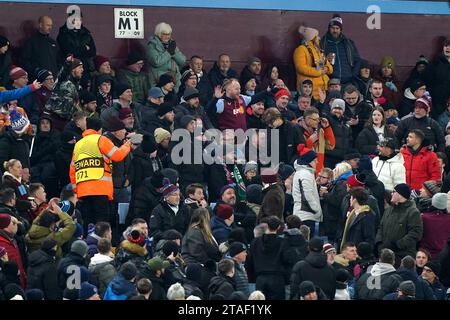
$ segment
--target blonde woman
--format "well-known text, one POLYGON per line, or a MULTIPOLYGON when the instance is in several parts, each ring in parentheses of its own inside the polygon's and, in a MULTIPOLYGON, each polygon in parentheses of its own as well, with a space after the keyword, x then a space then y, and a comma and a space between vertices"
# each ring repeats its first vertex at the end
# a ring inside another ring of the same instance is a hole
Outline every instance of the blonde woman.
POLYGON ((16 202, 15 206, 19 213, 24 213, 26 217, 28 212, 32 207, 32 202, 28 201, 29 191, 28 186, 24 182, 22 178, 23 176, 23 170, 22 165, 20 161, 16 159, 11 159, 4 162, 3 166, 5 171, 2 177, 2 189, 10 188, 14 190, 16 202))
POLYGON ((346 162, 342 162, 337 164, 333 171, 334 178, 330 185, 325 192, 322 192, 322 202, 327 210, 324 210, 324 220, 322 229, 327 237, 329 242, 333 243, 336 238, 338 229, 338 222, 342 220, 341 205, 342 199, 347 195, 347 188, 346 181, 349 176, 353 174, 351 165, 346 162))

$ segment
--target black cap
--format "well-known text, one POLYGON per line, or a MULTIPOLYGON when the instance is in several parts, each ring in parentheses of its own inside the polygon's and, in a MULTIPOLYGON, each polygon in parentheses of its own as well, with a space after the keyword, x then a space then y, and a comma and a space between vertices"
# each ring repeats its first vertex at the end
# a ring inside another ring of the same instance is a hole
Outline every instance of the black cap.
POLYGON ((315 287, 313 282, 306 280, 301 283, 299 289, 301 298, 311 293, 316 291, 315 287))

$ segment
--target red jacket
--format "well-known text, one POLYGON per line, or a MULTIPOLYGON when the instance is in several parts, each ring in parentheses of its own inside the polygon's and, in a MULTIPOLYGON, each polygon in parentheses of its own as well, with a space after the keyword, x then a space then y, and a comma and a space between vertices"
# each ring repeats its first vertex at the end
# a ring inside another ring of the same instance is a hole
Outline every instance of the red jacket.
POLYGON ((0 246, 5 248, 8 255, 9 261, 13 261, 17 263, 20 273, 20 282, 22 288, 26 288, 26 274, 23 266, 22 259, 20 253, 19 248, 15 239, 9 234, 5 230, 0 230, 0 246))
POLYGON ((406 171, 406 183, 410 185, 411 189, 420 190, 422 187, 423 182, 430 180, 441 180, 442 178, 441 170, 437 156, 428 146, 422 147, 416 154, 412 154, 410 148, 405 146, 400 151, 404 158, 404 164, 406 171))

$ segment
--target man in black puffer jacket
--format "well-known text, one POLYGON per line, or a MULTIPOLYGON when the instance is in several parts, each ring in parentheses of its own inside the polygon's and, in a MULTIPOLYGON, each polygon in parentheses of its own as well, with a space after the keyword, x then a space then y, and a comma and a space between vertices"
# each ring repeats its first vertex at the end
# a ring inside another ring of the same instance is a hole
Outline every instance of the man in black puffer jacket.
POLYGON ((284 253, 287 248, 285 240, 277 235, 278 230, 283 227, 280 219, 274 216, 267 218, 268 229, 262 236, 254 239, 251 244, 249 254, 246 261, 246 268, 250 283, 256 283, 256 290, 261 290, 268 300, 285 300, 285 275, 286 262, 284 259, 284 253))
POLYGON ((323 246, 323 241, 317 237, 310 240, 308 247, 309 247, 310 252, 304 260, 298 262, 294 265, 291 276, 290 300, 299 300, 299 291, 300 285, 303 281, 308 280, 312 282, 317 286, 321 288, 329 299, 333 300, 336 292, 336 278, 335 269, 328 264, 326 255, 322 252, 323 246))
POLYGON ((45 301, 46 300, 61 300, 62 292, 58 285, 57 276, 56 260, 55 259, 57 242, 53 239, 49 238, 44 240, 40 249, 32 253, 29 258, 29 263, 27 283, 27 289, 39 289, 43 291, 45 301))

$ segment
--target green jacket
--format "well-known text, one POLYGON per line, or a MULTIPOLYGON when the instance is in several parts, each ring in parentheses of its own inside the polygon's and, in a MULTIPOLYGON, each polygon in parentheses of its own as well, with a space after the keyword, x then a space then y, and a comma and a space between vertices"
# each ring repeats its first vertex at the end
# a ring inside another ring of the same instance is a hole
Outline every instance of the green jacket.
POLYGON ((148 75, 142 72, 137 73, 127 69, 120 69, 117 76, 117 81, 120 83, 128 83, 131 87, 133 95, 133 101, 138 102, 142 104, 146 104, 148 90, 150 89, 151 85, 149 81, 148 75))
POLYGON ((169 52, 164 48, 163 44, 160 39, 156 36, 152 36, 149 40, 147 48, 147 57, 150 64, 150 69, 149 76, 152 87, 156 85, 160 76, 165 73, 172 72, 176 77, 176 84, 174 89, 177 93, 180 85, 181 76, 180 72, 180 68, 182 68, 186 62, 186 58, 182 52, 176 46, 175 53, 172 57, 169 52))
POLYGON ((376 238, 376 243, 382 243, 380 248, 390 248, 395 252, 397 256, 403 257, 409 255, 414 257, 416 253, 416 246, 418 241, 422 238, 423 226, 419 211, 413 201, 408 200, 407 202, 395 205, 385 210, 384 214, 382 218, 376 238))
POLYGON ((73 220, 67 213, 63 212, 59 215, 60 221, 64 226, 56 231, 56 232, 47 227, 40 226, 39 224, 40 218, 46 210, 45 210, 34 220, 30 229, 25 238, 27 244, 28 250, 30 254, 34 251, 40 249, 43 241, 48 238, 53 238, 57 243, 57 248, 56 257, 62 257, 62 251, 61 246, 65 243, 70 240, 74 233, 76 228, 75 222, 73 220))

